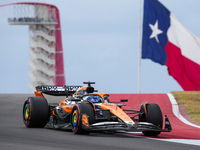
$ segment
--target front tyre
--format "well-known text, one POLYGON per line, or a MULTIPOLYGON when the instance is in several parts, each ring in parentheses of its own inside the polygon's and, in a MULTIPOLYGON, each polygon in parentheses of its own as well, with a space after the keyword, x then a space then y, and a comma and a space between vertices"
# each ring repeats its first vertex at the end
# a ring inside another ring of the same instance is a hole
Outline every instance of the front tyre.
MULTIPOLYGON (((156 104, 146 104, 146 111, 147 111, 145 116, 148 118, 146 118, 147 122, 152 123, 162 129, 163 123, 163 118, 162 113, 160 107, 156 104)), ((143 131, 143 134, 146 136, 156 136, 160 134, 162 132, 158 131, 143 131)))
POLYGON ((90 105, 92 104, 85 103, 81 103, 79 104, 74 106, 72 110, 71 117, 71 121, 72 131, 76 134, 89 134, 89 131, 83 129, 82 126, 82 115, 84 114, 88 116, 88 122, 89 124, 93 124, 94 122, 94 111, 92 106, 90 105))
POLYGON ((26 127, 36 127, 41 128, 45 127, 49 119, 49 107, 47 102, 45 98, 41 97, 30 97, 24 102, 23 109, 23 121, 26 127))

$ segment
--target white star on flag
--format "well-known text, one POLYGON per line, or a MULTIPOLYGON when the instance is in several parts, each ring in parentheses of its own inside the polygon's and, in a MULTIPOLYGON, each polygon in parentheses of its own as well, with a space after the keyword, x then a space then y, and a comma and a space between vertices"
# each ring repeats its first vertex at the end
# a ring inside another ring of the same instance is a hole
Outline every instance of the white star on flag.
POLYGON ((158 19, 154 25, 150 24, 149 25, 152 31, 152 33, 150 37, 151 38, 155 38, 157 42, 158 43, 159 43, 158 36, 160 34, 164 32, 159 29, 158 28, 158 19))

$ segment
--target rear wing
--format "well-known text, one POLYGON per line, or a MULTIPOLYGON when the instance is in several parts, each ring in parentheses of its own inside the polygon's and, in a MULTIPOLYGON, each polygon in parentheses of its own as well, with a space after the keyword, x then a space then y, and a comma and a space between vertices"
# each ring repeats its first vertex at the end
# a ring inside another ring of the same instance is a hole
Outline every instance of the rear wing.
POLYGON ((59 96, 69 96, 75 93, 78 89, 82 87, 83 86, 48 86, 44 85, 46 86, 38 86, 36 87, 36 91, 39 92, 50 95, 59 96))

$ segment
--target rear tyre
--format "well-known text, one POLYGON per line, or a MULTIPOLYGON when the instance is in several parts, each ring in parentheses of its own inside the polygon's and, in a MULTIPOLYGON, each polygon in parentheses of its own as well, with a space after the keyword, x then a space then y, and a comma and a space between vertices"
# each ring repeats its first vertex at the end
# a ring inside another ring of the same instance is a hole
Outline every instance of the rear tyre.
POLYGON ((49 107, 47 102, 45 98, 41 97, 30 97, 24 102, 23 111, 23 121, 26 127, 30 127, 41 128, 45 127, 49 119, 49 107))
POLYGON ((82 114, 86 114, 88 116, 88 120, 89 124, 93 124, 94 122, 94 110, 92 106, 90 104, 86 103, 81 103, 79 104, 74 106, 72 110, 71 117, 71 121, 72 131, 76 134, 89 134, 90 132, 86 130, 85 131, 82 127, 82 114))
MULTIPOLYGON (((163 118, 162 113, 160 107, 156 104, 146 104, 146 109, 147 111, 145 116, 147 116, 147 122, 152 123, 162 129, 163 123, 163 118)), ((146 136, 156 136, 160 134, 162 132, 158 131, 143 131, 143 134, 146 136)))

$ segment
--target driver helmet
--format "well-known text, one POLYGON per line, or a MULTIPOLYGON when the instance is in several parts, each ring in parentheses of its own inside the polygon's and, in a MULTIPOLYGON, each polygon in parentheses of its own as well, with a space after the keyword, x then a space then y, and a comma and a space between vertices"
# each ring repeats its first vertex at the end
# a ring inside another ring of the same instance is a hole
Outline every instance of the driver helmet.
POLYGON ((86 99, 88 100, 92 102, 92 103, 99 102, 99 97, 95 95, 96 96, 91 97, 93 96, 90 96, 86 99))

